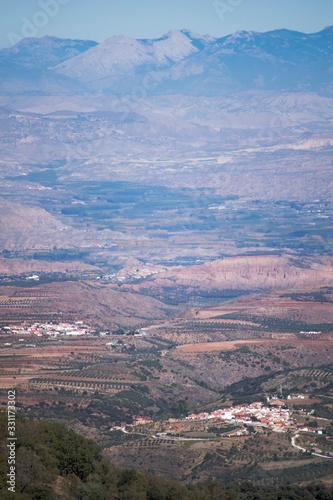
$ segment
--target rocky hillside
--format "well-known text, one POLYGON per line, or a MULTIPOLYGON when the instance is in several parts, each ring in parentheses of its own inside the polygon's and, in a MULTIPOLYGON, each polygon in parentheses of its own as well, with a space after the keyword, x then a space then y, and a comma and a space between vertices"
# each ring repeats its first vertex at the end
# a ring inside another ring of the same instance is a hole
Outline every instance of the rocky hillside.
POLYGON ((133 286, 135 290, 152 289, 173 289, 181 286, 191 291, 226 290, 238 289, 243 290, 253 290, 297 286, 304 284, 318 282, 328 283, 332 282, 333 276, 332 258, 315 259, 305 258, 301 260, 297 256, 287 255, 282 256, 274 255, 264 255, 260 256, 244 256, 225 258, 199 265, 185 267, 181 266, 168 268, 168 270, 158 273, 140 285, 133 286))

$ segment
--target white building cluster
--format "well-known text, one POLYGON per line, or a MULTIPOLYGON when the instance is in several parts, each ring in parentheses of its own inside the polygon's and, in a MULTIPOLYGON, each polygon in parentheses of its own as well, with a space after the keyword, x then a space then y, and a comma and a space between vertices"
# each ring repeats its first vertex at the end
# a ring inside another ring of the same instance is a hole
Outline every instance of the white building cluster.
POLYGON ((62 335, 73 336, 86 335, 90 333, 89 329, 82 321, 78 321, 74 323, 61 323, 57 324, 49 323, 35 323, 30 326, 22 325, 24 326, 9 326, 3 328, 9 333, 20 335, 29 335, 44 336, 42 335, 55 336, 62 335))
POLYGON ((265 406, 260 402, 256 402, 247 406, 238 406, 216 410, 211 413, 192 414, 185 418, 190 419, 202 419, 216 421, 223 421, 227 423, 233 423, 243 425, 260 425, 271 428, 273 430, 279 432, 285 432, 285 430, 297 422, 291 418, 290 410, 279 407, 271 407, 265 406))
POLYGON ((123 272, 124 270, 115 275, 111 276, 116 280, 114 281, 122 282, 126 280, 130 280, 146 278, 154 274, 156 274, 160 271, 157 270, 145 268, 140 268, 142 269, 131 270, 127 270, 127 272, 123 272))

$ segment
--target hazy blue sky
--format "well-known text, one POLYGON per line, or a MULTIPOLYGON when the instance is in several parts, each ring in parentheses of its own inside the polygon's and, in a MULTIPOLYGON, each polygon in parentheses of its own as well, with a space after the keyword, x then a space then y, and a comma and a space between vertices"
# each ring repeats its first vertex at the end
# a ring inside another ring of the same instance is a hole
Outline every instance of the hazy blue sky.
POLYGON ((316 32, 333 23, 333 0, 116 0, 0 0, 0 47, 10 46, 22 36, 38 36, 50 35, 69 38, 92 39, 100 42, 113 35, 120 33, 135 38, 157 38, 171 29, 188 28, 200 33, 222 36, 241 30, 267 31, 278 28, 284 28, 307 32, 316 32))

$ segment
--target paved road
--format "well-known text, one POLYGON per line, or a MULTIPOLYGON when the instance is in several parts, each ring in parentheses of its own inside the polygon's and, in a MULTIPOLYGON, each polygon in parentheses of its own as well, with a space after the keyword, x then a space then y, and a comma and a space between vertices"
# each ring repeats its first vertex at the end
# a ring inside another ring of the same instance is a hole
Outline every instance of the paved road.
MULTIPOLYGON (((296 444, 296 440, 298 436, 299 438, 299 434, 297 434, 291 438, 291 442, 292 446, 304 452, 308 451, 307 450, 297 445, 296 444)), ((321 458, 325 458, 332 459, 333 457, 324 455, 322 454, 312 452, 311 455, 317 456, 321 458)))
POLYGON ((306 449, 301 447, 297 445, 296 444, 296 440, 299 436, 299 434, 297 434, 291 438, 291 442, 292 446, 304 452, 308 451, 306 449))
POLYGON ((332 459, 333 457, 328 456, 320 454, 314 453, 314 452, 311 454, 322 458, 332 459))
POLYGON ((0 350, 0 354, 4 352, 6 352, 14 349, 18 349, 23 347, 27 347, 24 345, 17 345, 19 346, 14 346, 10 347, 0 350))
POLYGON ((173 436, 162 436, 152 435, 151 437, 155 439, 167 439, 175 441, 209 441, 209 439, 205 438, 188 438, 173 436))

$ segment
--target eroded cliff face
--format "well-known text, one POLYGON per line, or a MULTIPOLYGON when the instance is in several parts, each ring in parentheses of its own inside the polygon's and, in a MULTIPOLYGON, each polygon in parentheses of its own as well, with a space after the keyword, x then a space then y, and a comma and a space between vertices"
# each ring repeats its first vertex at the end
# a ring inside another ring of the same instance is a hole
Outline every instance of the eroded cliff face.
POLYGON ((302 284, 316 283, 321 282, 328 284, 332 282, 333 278, 332 258, 301 258, 290 255, 281 256, 271 255, 264 256, 245 256, 225 258, 199 265, 186 267, 178 266, 156 274, 140 285, 132 286, 137 290, 148 288, 168 288, 185 286, 205 290, 220 289, 238 289, 251 290, 298 286, 302 284))

